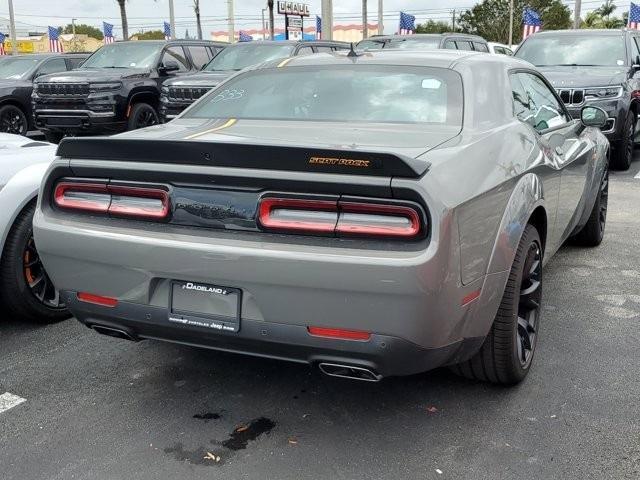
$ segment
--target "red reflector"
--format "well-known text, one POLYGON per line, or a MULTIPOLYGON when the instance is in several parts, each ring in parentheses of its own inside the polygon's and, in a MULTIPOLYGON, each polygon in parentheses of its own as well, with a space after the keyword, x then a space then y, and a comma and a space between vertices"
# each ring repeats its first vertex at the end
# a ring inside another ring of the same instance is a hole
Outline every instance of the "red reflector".
POLYGON ((328 328, 318 327, 309 326, 308 331, 311 335, 316 336, 330 338, 353 340, 358 340, 365 341, 370 339, 371 335, 369 332, 328 328))
POLYGON ((481 294, 481 290, 476 290, 463 297, 461 304, 463 306, 464 306, 479 298, 480 294, 481 294))
POLYGON ((118 300, 114 298, 106 297, 83 292, 77 293, 77 299, 83 302, 98 305, 109 307, 114 307, 118 305, 118 300))

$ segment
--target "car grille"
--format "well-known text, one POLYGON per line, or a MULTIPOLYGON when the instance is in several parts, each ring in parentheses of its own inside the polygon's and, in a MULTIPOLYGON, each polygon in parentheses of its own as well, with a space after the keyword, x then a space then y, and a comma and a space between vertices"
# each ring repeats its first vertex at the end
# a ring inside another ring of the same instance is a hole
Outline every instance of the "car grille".
POLYGON ((585 94, 584 89, 557 89, 557 92, 565 105, 572 106, 576 106, 584 104, 585 94))
POLYGON ((38 86, 38 94, 41 96, 51 96, 80 97, 89 95, 89 83, 40 83, 38 86))
POLYGON ((198 99, 211 90, 212 87, 169 87, 168 96, 170 100, 189 101, 194 101, 198 99))

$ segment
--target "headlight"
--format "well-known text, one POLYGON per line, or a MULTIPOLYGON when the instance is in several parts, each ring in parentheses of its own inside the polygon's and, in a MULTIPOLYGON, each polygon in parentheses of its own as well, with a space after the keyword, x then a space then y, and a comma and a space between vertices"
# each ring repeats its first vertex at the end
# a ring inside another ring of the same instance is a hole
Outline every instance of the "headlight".
POLYGON ((89 86, 91 92, 101 92, 115 90, 119 89, 123 86, 121 82, 102 82, 100 83, 91 83, 89 86))
POLYGON ((161 88, 161 93, 166 94, 168 94, 169 90, 169 87, 165 85, 164 84, 161 88))
POLYGON ((39 85, 38 83, 33 83, 33 91, 34 93, 38 91, 39 85))
POLYGON ((590 88, 585 90, 585 98, 593 100, 602 99, 619 98, 622 94, 622 86, 608 86, 606 87, 590 88))

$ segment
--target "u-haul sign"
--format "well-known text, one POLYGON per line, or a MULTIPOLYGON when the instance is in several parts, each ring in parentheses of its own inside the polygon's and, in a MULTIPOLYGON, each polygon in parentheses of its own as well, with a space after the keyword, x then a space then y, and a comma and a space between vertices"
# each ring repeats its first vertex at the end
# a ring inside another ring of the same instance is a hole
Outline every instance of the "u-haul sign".
POLYGON ((307 4, 292 2, 278 1, 277 4, 279 14, 292 15, 305 17, 306 16, 310 16, 309 6, 307 4))

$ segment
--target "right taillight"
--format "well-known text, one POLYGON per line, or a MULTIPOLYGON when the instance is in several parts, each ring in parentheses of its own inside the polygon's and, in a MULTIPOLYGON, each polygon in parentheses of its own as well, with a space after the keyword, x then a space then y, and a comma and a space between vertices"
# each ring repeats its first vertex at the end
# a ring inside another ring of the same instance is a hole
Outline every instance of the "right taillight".
POLYGON ((54 192, 54 204, 61 209, 109 214, 119 216, 152 219, 160 220, 166 218, 170 211, 170 202, 168 192, 161 188, 76 182, 62 182, 56 185, 54 192))
POLYGON ((357 236, 399 238, 415 238, 422 234, 426 227, 417 208, 407 205, 362 201, 320 200, 280 197, 263 197, 258 208, 258 223, 264 230, 288 232, 333 234, 340 236, 357 236))

